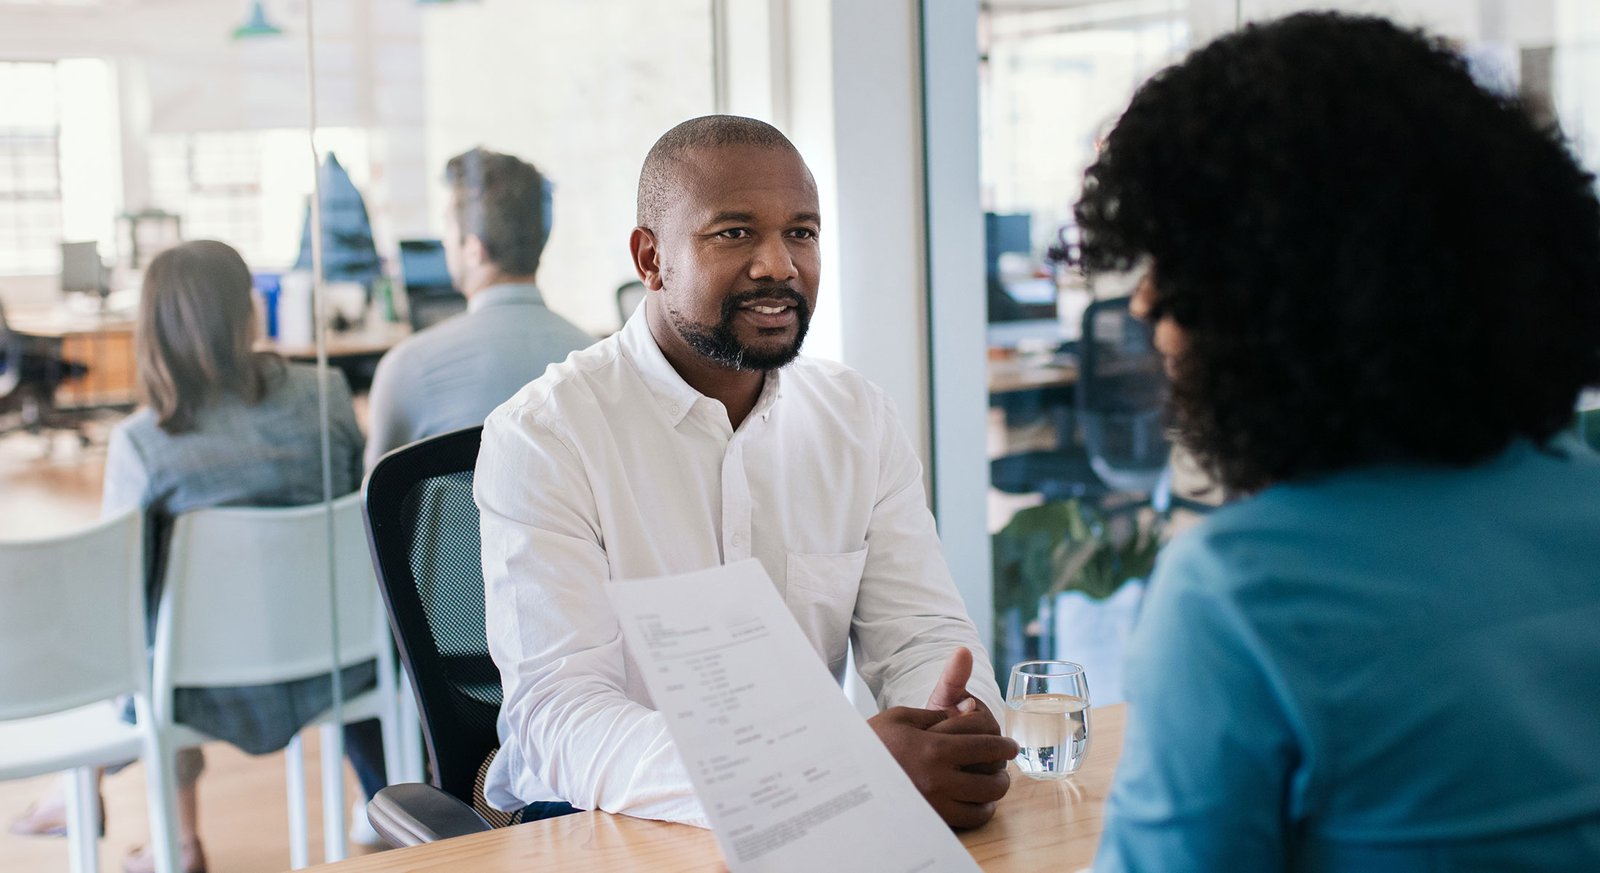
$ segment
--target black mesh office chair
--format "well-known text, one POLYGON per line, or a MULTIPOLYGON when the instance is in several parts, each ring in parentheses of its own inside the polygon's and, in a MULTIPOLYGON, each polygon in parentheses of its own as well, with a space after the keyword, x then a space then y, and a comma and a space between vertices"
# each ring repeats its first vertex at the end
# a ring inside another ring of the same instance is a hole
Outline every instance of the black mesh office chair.
POLYGON ((0 436, 15 429, 38 433, 46 430, 65 429, 76 431, 81 442, 87 444, 88 439, 83 429, 85 414, 80 411, 64 411, 55 407, 55 394, 63 381, 84 377, 89 371, 85 365, 61 357, 61 339, 35 339, 10 330, 3 305, 0 305, 0 436))
POLYGON ((1095 301, 1085 311, 1080 342, 1076 410, 1090 464, 1101 481, 1115 491, 1154 493, 1168 464, 1171 449, 1166 434, 1166 408, 1169 387, 1162 360, 1154 348, 1151 326, 1131 316, 1129 297, 1095 301))
POLYGON ((375 829, 394 846, 412 845, 521 822, 523 813, 506 813, 490 807, 483 799, 483 775, 498 744, 496 721, 502 694, 499 672, 488 654, 484 623, 484 585, 481 571, 478 514, 472 496, 472 484, 482 427, 472 427, 410 444, 384 456, 366 478, 364 506, 369 539, 392 629, 417 700, 431 772, 431 785, 405 784, 386 787, 369 803, 369 817, 375 829))
POLYGON ((991 461, 991 483, 999 490, 1014 493, 1041 492, 1047 500, 1081 499, 1097 501, 1115 492, 1155 495, 1163 485, 1170 448, 1165 433, 1166 379, 1161 361, 1152 344, 1150 327, 1131 316, 1128 296, 1094 301, 1084 311, 1078 349, 1078 377, 1074 390, 1075 419, 1083 437, 1083 446, 1063 445, 1054 449, 1005 456, 991 461))
POLYGON ((1579 438, 1600 453, 1600 408, 1579 411, 1575 417, 1574 428, 1579 438))
POLYGON ((631 280, 620 285, 616 291, 616 301, 619 317, 619 324, 625 324, 634 313, 647 294, 647 288, 641 281, 631 280))

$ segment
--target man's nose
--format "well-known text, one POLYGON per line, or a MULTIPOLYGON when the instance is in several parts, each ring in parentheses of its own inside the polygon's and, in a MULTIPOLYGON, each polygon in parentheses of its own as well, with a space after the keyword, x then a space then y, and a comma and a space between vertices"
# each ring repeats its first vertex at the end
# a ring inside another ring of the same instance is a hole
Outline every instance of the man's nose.
POLYGON ((757 248, 751 261, 749 275, 751 279, 777 281, 786 281, 794 279, 798 275, 797 266, 785 240, 780 234, 766 238, 757 248))

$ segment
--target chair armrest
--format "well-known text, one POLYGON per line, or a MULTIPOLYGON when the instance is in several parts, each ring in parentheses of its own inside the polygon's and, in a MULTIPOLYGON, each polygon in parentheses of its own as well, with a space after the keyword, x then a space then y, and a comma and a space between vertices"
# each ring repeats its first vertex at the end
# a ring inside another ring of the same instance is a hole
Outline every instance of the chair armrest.
POLYGON ((367 804, 369 820, 375 831, 393 847, 405 847, 491 830, 491 826, 471 807, 443 791, 423 783, 403 783, 382 788, 367 804))

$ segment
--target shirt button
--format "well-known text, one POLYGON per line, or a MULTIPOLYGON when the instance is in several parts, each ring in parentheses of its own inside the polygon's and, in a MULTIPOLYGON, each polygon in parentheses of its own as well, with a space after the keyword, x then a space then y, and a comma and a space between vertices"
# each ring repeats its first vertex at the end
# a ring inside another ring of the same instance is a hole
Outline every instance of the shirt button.
POLYGON ((741 534, 735 534, 732 539, 733 545, 737 548, 743 548, 745 544, 745 537, 741 534))
POLYGON ((677 404, 672 404, 669 408, 669 413, 675 416, 680 413, 681 407, 677 404))

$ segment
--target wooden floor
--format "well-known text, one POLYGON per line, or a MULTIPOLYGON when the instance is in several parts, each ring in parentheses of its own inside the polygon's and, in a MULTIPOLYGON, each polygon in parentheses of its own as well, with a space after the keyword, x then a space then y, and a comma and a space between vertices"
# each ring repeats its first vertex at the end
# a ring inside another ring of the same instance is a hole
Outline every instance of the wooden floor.
MULTIPOLYGON (((200 831, 211 873, 272 873, 289 869, 287 806, 283 753, 257 757, 247 756, 225 743, 206 745, 207 769, 199 784, 200 831)), ((98 514, 104 458, 103 434, 87 449, 68 435, 52 441, 48 454, 43 437, 15 435, 0 439, 0 539, 28 538, 63 532, 93 521, 98 514)), ((65 839, 12 836, 5 826, 48 788, 55 777, 48 777, 0 783, 0 871, 67 871, 68 855, 65 839)), ((142 765, 136 764, 104 781, 107 832, 100 844, 100 870, 117 873, 127 852, 144 843, 148 834, 142 765)), ((322 860, 320 773, 316 730, 305 735, 311 861, 322 860)), ((348 802, 354 802, 360 793, 348 765, 344 766, 348 802)), ((348 852, 353 856, 371 851, 352 844, 348 852)))
MULTIPOLYGON (((274 873, 290 869, 284 753, 251 757, 222 742, 206 745, 207 768, 199 783, 200 833, 211 873, 274 873)), ((50 787, 54 776, 0 783, 0 871, 68 871, 68 853, 65 839, 13 836, 3 827, 50 787)), ((107 835, 100 842, 100 870, 104 873, 119 873, 124 855, 144 844, 148 835, 143 766, 136 764, 104 780, 107 835)), ((305 734, 305 755, 307 768, 310 859, 314 864, 322 860, 320 773, 316 730, 305 734)), ((353 803, 359 791, 353 775, 346 764, 346 800, 353 803)), ((351 857, 371 852, 352 843, 348 851, 351 857)))

